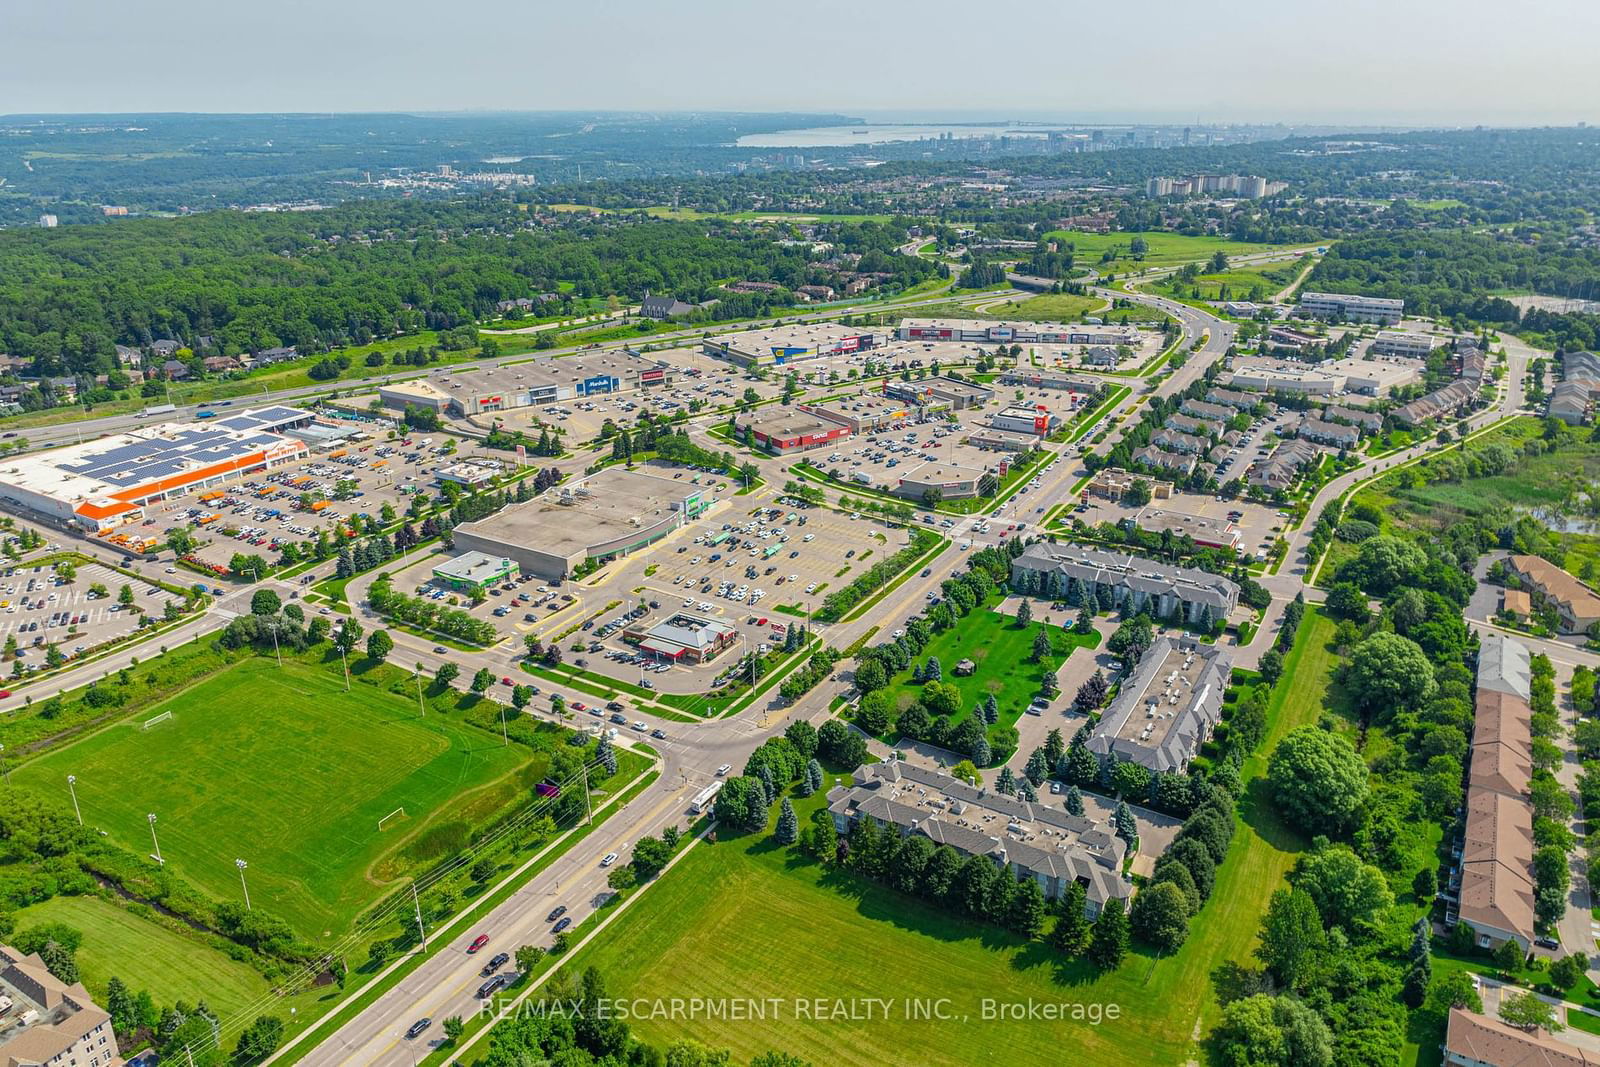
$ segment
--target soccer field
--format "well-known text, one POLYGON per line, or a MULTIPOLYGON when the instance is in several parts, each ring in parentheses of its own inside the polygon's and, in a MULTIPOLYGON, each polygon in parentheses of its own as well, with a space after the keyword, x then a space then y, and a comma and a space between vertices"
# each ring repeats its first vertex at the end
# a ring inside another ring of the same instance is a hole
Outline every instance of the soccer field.
POLYGON ((348 694, 339 675, 303 664, 252 658, 217 674, 163 703, 68 747, 49 752, 13 772, 14 781, 70 808, 66 777, 73 774, 84 821, 139 855, 153 851, 147 813, 154 813, 161 852, 169 867, 217 899, 242 899, 237 857, 245 860, 252 904, 284 919, 310 939, 344 931, 359 912, 386 891, 383 879, 374 875, 379 860, 421 829, 466 809, 484 816, 526 794, 515 772, 529 761, 529 751, 436 714, 421 719, 415 704, 363 685, 348 694), (378 819, 403 806, 406 814, 378 833, 378 819), (143 730, 141 724, 168 710, 173 718, 143 730))

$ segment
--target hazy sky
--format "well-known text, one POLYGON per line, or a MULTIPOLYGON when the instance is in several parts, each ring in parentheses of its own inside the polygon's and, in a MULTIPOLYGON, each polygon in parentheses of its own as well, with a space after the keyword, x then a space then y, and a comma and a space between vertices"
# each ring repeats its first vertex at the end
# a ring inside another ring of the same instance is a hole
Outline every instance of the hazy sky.
POLYGON ((1600 27, 1598 0, 1291 0, 1274 4, 1215 0, 1003 4, 922 0, 676 0, 119 0, 0 0, 0 112, 273 111, 604 109, 831 110, 855 115, 956 112, 1094 119, 1450 124, 1600 122, 1600 79, 1593 54, 1600 27))

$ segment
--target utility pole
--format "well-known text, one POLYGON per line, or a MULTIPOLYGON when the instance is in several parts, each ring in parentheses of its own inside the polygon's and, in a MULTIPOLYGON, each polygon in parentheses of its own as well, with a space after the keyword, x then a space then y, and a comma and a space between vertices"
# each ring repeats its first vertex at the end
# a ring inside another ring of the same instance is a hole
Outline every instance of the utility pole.
POLYGON ((67 779, 72 798, 75 814, 80 827, 84 824, 75 791, 76 776, 68 774, 67 779))
POLYGON ((587 762, 584 762, 583 767, 584 796, 586 812, 585 823, 587 826, 592 820, 592 816, 590 808, 590 802, 589 787, 587 773, 587 762))
POLYGON ((422 919, 415 881, 413 880, 411 887, 413 899, 415 915, 421 941, 422 950, 426 953, 427 947, 427 939, 426 930, 422 919))

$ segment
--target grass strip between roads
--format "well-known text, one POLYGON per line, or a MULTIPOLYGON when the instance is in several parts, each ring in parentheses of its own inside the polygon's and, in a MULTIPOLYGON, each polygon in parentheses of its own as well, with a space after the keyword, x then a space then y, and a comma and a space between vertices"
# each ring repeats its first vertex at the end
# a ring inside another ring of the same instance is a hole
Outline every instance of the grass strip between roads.
POLYGON ((385 993, 405 979, 426 958, 446 949, 468 927, 507 900, 525 884, 576 845, 660 778, 660 768, 648 771, 602 804, 588 824, 574 828, 550 843, 510 874, 494 889, 480 897, 443 927, 430 934, 429 949, 411 953, 397 960, 346 999, 338 1008, 289 1041, 263 1063, 296 1062, 299 1056, 308 1053, 373 1004, 385 993))

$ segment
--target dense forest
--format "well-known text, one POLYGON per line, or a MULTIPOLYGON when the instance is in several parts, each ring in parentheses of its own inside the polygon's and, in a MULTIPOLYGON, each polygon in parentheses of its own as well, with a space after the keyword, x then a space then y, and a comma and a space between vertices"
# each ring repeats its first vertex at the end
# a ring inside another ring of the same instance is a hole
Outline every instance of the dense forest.
MULTIPOLYGON (((327 211, 304 213, 215 212, 173 220, 137 219, 118 225, 0 232, 0 351, 32 359, 44 374, 106 372, 116 368, 115 344, 138 345, 169 338, 222 355, 295 344, 305 354, 423 329, 447 330, 494 316, 498 301, 552 292, 560 299, 613 296, 634 302, 651 290, 695 303, 720 294, 719 284, 740 279, 771 281, 790 289, 813 280, 812 251, 805 243, 778 243, 767 228, 720 221, 686 222, 586 213, 534 219, 505 198, 485 197, 453 202, 353 202, 327 211)), ((868 222, 834 229, 837 245, 860 253, 866 269, 885 270, 905 285, 937 273, 937 265, 894 252, 904 229, 868 222)))

